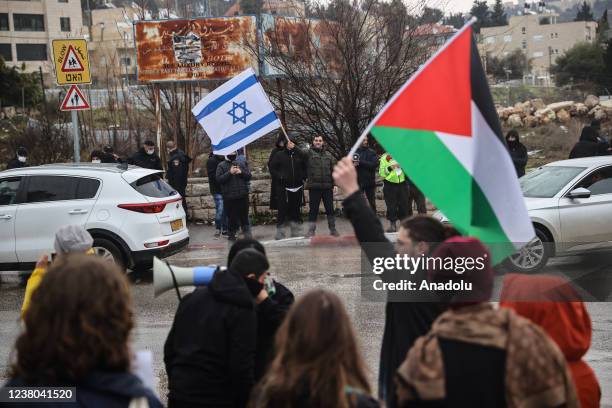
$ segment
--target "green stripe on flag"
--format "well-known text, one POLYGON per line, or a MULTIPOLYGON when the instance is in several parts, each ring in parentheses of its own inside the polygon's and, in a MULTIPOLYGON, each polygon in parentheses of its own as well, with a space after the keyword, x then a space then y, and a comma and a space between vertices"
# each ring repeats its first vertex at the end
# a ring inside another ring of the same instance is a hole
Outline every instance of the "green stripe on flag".
POLYGON ((372 127, 371 132, 388 153, 398 162, 409 177, 432 202, 449 220, 456 229, 464 235, 477 237, 490 248, 494 264, 498 263, 516 250, 503 230, 487 198, 472 176, 439 138, 435 132, 386 127, 372 127), (475 221, 479 225, 472 225, 475 221))

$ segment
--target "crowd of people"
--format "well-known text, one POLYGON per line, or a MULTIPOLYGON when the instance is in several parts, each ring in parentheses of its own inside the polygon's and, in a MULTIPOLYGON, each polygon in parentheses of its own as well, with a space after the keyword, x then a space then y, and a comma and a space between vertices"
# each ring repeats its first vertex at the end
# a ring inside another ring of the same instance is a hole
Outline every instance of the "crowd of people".
MULTIPOLYGON (((493 287, 493 271, 488 250, 478 239, 461 236, 455 230, 422 213, 400 220, 396 245, 387 240, 384 229, 360 185, 354 158, 344 158, 332 168, 333 183, 346 194, 343 206, 367 258, 429 255, 446 259, 483 257, 484 268, 467 267, 460 276, 473 285, 473 291, 453 290, 436 292, 418 302, 401 302, 389 295, 385 310, 385 322, 380 357, 377 397, 374 393, 353 325, 341 298, 328 290, 314 289, 295 299, 290 289, 270 276, 270 263, 262 244, 251 238, 237 240, 230 248, 225 269, 218 269, 207 286, 199 286, 181 299, 165 342, 163 358, 168 379, 168 407, 319 407, 366 408, 385 407, 599 407, 601 391, 593 371, 582 359, 590 346, 591 322, 587 310, 572 286, 562 278, 511 274, 505 276, 499 308, 490 303, 493 287)), ((24 331, 18 336, 6 387, 41 386, 77 386, 77 406, 132 407, 162 407, 159 398, 132 372, 133 355, 128 344, 135 320, 126 276, 115 266, 87 254, 92 242, 80 229, 72 227, 58 232, 55 246, 59 256, 46 266, 29 292, 27 304, 22 313, 24 331)), ((456 271, 435 267, 416 271, 414 277, 436 283, 452 282, 456 271)), ((239 178, 246 168, 225 158, 216 168, 216 176, 239 178)), ((388 281, 399 279, 398 271, 389 268, 381 276, 388 281)))

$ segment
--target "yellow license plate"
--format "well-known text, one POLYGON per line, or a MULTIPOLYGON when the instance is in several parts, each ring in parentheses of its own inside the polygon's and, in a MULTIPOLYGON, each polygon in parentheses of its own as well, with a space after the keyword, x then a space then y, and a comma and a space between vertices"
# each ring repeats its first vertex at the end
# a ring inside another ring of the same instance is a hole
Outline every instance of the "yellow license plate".
POLYGON ((179 230, 183 228, 183 224, 182 219, 179 219, 171 222, 171 226, 172 232, 178 231, 179 230))

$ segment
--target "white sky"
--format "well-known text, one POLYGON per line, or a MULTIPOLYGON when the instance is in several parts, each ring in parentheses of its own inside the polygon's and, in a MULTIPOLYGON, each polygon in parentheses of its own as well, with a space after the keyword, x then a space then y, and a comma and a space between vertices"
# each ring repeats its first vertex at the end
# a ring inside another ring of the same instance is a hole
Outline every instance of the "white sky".
MULTIPOLYGON (((439 8, 443 10, 446 14, 450 12, 466 12, 470 10, 473 0, 428 0, 428 3, 439 8)), ((491 6, 494 4, 494 0, 488 0, 488 2, 491 6)), ((504 3, 510 0, 503 0, 504 3)), ((516 3, 516 0, 512 0, 512 1, 516 3)))

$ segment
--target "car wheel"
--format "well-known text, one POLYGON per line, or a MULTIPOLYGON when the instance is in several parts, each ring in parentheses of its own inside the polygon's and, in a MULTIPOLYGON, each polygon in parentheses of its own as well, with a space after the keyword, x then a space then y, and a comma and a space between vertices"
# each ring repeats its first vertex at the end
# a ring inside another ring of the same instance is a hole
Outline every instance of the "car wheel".
POLYGON ((516 253, 509 256, 505 262, 507 268, 513 271, 524 273, 535 273, 545 266, 552 252, 552 243, 546 233, 544 233, 540 228, 535 228, 536 236, 533 240, 528 243, 516 253))
POLYGON ((104 260, 109 262, 113 262, 123 269, 125 268, 125 262, 121 251, 117 245, 111 241, 107 239, 101 238, 95 238, 92 247, 94 251, 95 255, 100 257, 104 260))

